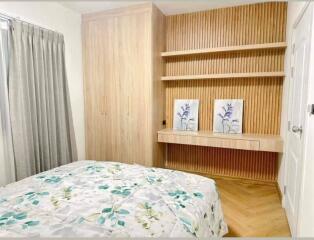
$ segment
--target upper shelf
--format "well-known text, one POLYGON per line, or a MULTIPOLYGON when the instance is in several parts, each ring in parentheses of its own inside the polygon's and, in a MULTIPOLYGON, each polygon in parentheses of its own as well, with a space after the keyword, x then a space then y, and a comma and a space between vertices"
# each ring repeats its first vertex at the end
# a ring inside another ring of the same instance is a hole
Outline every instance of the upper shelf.
POLYGON ((277 135, 255 134, 221 134, 215 133, 208 131, 199 131, 195 132, 183 131, 178 131, 171 129, 164 129, 159 131, 158 132, 158 142, 178 144, 191 145, 213 147, 221 148, 238 149, 254 151, 281 152, 283 152, 283 141, 281 137, 277 135))
POLYGON ((214 79, 233 78, 249 78, 268 77, 283 77, 285 76, 284 72, 254 72, 250 73, 236 73, 218 74, 214 74, 196 75, 192 75, 172 76, 165 76, 161 77, 162 82, 163 81, 180 80, 191 80, 210 79, 214 79))
POLYGON ((226 47, 208 48, 202 49, 190 50, 174 51, 166 52, 162 52, 161 55, 162 57, 181 56, 189 55, 206 54, 210 53, 229 52, 245 51, 252 50, 273 49, 285 49, 287 46, 286 42, 277 42, 273 43, 258 44, 246 45, 232 46, 226 47))

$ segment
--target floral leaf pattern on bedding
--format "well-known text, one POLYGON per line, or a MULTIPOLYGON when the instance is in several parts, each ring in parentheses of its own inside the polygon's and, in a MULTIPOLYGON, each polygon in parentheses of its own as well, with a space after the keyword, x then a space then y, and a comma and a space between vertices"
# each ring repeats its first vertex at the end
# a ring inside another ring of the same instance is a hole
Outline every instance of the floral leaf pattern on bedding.
POLYGON ((109 188, 109 185, 105 184, 106 185, 102 185, 98 186, 98 189, 103 190, 105 190, 109 188))
POLYGON ((26 229, 26 228, 35 226, 39 224, 39 221, 30 220, 26 221, 24 220, 28 217, 26 212, 22 212, 8 211, 10 212, 6 212, 0 216, 0 231, 3 229, 12 229, 10 228, 16 229, 14 228, 20 229, 18 228, 26 229))
POLYGON ((162 178, 160 175, 159 177, 155 176, 148 175, 146 178, 146 181, 150 184, 162 183, 162 178))
POLYGON ((62 179, 58 176, 52 176, 54 175, 50 176, 46 176, 43 175, 39 176, 37 178, 47 183, 54 184, 59 183, 62 179))
POLYGON ((126 186, 116 186, 111 192, 112 194, 119 195, 125 197, 126 197, 131 194, 131 190, 132 190, 130 187, 126 186))
POLYGON ((39 224, 39 221, 28 221, 23 224, 23 229, 25 229, 29 227, 35 226, 39 224))
POLYGON ((104 170, 104 167, 103 166, 91 165, 86 167, 86 171, 90 173, 90 174, 94 174, 99 173, 104 170))
POLYGON ((72 187, 67 187, 63 189, 64 197, 64 199, 68 200, 72 199, 71 198, 72 187))
POLYGON ((107 221, 106 220, 110 222, 111 227, 114 227, 118 225, 120 226, 124 226, 125 225, 125 221, 123 220, 124 216, 129 214, 130 213, 128 210, 115 206, 111 206, 113 207, 105 208, 103 209, 98 221, 99 224, 103 224, 107 221))
POLYGON ((3 198, 0 197, 0 208, 2 204, 8 201, 6 200, 8 199, 3 198))
POLYGON ((177 209, 181 208, 185 208, 187 203, 188 203, 188 200, 191 199, 191 196, 184 191, 180 190, 176 190, 176 191, 167 193, 169 196, 173 197, 173 199, 177 209))
POLYGON ((28 192, 23 195, 18 196, 15 200, 17 204, 21 204, 22 203, 27 204, 38 205, 40 202, 41 198, 49 195, 49 192, 45 191, 46 192, 36 192, 30 191, 32 192, 28 192))
POLYGON ((18 220, 22 220, 26 218, 27 217, 27 213, 23 212, 21 213, 11 212, 7 212, 2 215, 1 214, 0 221, 0 226, 7 225, 11 225, 17 223, 18 220))
POLYGON ((136 215, 136 219, 145 229, 149 229, 150 228, 152 223, 155 222, 159 221, 162 214, 162 212, 159 212, 153 208, 153 206, 147 202, 139 204, 139 207, 144 210, 139 210, 136 215))
POLYGON ((0 237, 153 237, 202 237, 207 238, 212 236, 221 237, 227 232, 227 227, 223 219, 219 196, 214 181, 203 177, 178 171, 154 168, 147 168, 140 166, 112 162, 78 161, 28 178, 0 189, 0 237))
POLYGON ((194 192, 193 195, 198 198, 203 198, 203 194, 199 192, 194 192))

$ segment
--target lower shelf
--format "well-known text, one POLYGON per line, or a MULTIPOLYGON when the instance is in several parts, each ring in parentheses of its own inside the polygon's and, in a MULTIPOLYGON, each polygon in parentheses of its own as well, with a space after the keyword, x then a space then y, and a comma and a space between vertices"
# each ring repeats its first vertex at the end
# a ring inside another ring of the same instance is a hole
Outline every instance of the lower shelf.
POLYGON ((281 137, 277 135, 271 135, 249 134, 219 134, 208 131, 189 132, 187 131, 178 131, 171 129, 165 129, 158 131, 158 142, 165 143, 202 146, 222 148, 237 149, 255 151, 278 152, 280 153, 283 152, 283 141, 281 137))

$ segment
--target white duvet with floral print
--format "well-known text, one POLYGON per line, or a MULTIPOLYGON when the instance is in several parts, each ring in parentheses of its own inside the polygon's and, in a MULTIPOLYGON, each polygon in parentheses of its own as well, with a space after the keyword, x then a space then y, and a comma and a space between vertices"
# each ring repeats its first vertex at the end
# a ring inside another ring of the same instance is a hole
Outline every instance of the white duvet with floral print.
POLYGON ((131 165, 113 162, 86 161, 88 160, 69 164, 28 178, 0 189, 0 237, 121 237, 199 237, 222 236, 227 233, 227 227, 224 221, 218 194, 213 180, 203 177, 178 171, 155 168, 148 168, 137 165, 131 165))

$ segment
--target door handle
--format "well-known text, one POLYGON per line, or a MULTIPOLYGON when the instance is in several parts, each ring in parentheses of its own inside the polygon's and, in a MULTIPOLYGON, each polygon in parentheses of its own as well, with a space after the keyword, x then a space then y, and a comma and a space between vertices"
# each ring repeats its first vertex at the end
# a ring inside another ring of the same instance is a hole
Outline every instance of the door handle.
POLYGON ((297 126, 293 126, 292 128, 292 132, 296 133, 300 133, 301 134, 303 130, 301 125, 300 127, 297 126))

